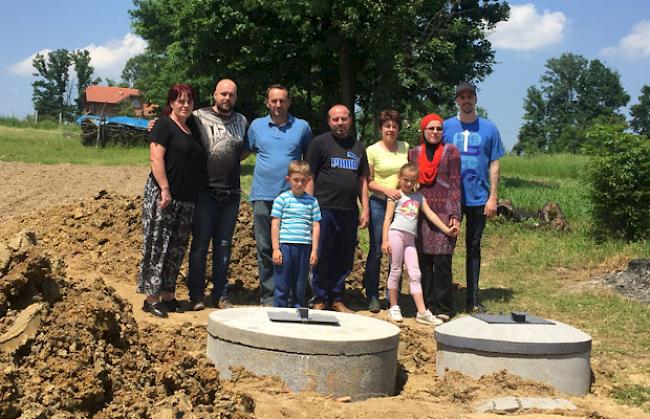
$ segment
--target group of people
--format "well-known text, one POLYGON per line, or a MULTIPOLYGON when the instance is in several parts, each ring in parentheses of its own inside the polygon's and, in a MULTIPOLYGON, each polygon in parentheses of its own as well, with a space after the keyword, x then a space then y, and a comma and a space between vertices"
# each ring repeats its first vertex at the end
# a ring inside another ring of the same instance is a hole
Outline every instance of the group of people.
POLYGON ((426 115, 420 122, 420 145, 411 149, 406 142, 398 140, 403 119, 394 109, 380 113, 381 139, 368 148, 351 134, 352 117, 348 108, 341 104, 330 107, 327 117, 329 131, 313 138, 309 123, 290 114, 291 99, 287 87, 275 84, 267 88, 265 102, 269 114, 248 124, 247 118, 235 111, 237 85, 227 78, 216 83, 213 106, 194 110, 195 94, 190 85, 180 84, 170 87, 164 116, 156 120, 150 132, 151 173, 145 187, 143 210, 144 243, 137 290, 147 295, 142 309, 160 318, 185 309, 199 310, 204 308, 206 258, 212 241, 212 290, 209 300, 212 307, 231 308, 227 287, 231 244, 240 203, 240 161, 253 152, 256 158, 249 198, 253 211, 261 306, 304 307, 350 312, 344 303, 345 282, 353 266, 358 228, 369 227, 370 244, 363 282, 370 312, 380 312, 379 287, 382 253, 390 256, 387 284, 388 316, 393 322, 403 321, 398 301, 402 264, 407 264, 409 287, 417 309, 416 322, 436 326, 454 315, 451 264, 461 220, 466 219, 467 311, 484 311, 478 296, 481 240, 486 218, 496 213, 499 162, 505 150, 495 125, 476 114, 476 87, 464 82, 455 89, 459 114, 446 120, 435 114, 426 115), (191 232, 192 239, 189 256, 189 306, 180 303, 175 296, 176 280, 191 232), (311 286, 312 300, 306 301, 308 281, 311 286))

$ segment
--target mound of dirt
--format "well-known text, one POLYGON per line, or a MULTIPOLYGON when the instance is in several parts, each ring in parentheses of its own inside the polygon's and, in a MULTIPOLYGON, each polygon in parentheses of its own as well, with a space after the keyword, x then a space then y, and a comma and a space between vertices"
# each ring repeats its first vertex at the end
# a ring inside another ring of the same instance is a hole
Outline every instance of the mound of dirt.
MULTIPOLYGON (((25 229, 34 233, 48 249, 65 258, 67 264, 76 269, 90 270, 121 279, 124 283, 134 284, 141 256, 142 236, 141 211, 143 198, 113 195, 101 189, 93 198, 46 209, 7 221, 0 230, 0 234, 25 229)), ((231 252, 230 279, 229 290, 234 304, 257 304, 259 300, 259 285, 257 273, 256 246, 253 231, 252 208, 248 202, 242 200, 231 252)), ((348 297, 353 305, 360 307, 366 302, 362 293, 365 256, 358 247, 355 254, 354 268, 347 281, 348 297)), ((179 289, 184 290, 187 271, 187 256, 180 272, 179 289)), ((208 257, 206 272, 211 272, 211 257, 208 257)), ((2 269, 2 248, 0 248, 0 272, 2 269)))
POLYGON ((248 395, 222 389, 218 372, 203 354, 204 331, 187 324, 172 333, 151 325, 140 331, 132 315, 132 307, 101 281, 70 282, 66 277, 62 263, 38 246, 12 254, 10 266, 0 280, 0 388, 0 417, 48 417, 65 413, 72 416, 121 417, 151 417, 161 414, 191 413, 199 416, 246 417, 252 414, 255 404, 248 395))

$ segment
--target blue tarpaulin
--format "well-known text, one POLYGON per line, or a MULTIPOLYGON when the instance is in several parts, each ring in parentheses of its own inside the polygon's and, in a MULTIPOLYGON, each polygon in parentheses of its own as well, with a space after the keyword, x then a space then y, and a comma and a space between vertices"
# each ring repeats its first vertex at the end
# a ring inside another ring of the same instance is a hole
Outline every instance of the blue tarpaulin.
MULTIPOLYGON (((132 127, 139 129, 147 129, 148 119, 123 116, 115 116, 113 117, 105 118, 101 121, 101 125, 103 125, 111 123, 124 125, 132 127)), ((100 125, 101 118, 97 115, 87 114, 88 115, 83 115, 76 119, 76 122, 79 126, 84 120, 88 119, 92 121, 96 125, 100 125)))

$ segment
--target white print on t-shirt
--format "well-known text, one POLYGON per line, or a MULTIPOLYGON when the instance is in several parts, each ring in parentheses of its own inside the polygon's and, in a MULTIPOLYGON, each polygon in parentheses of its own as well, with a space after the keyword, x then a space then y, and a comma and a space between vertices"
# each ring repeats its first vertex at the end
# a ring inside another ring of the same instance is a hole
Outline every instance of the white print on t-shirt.
POLYGON ((355 170, 355 171, 359 168, 360 162, 360 158, 350 151, 348 151, 346 155, 348 157, 347 159, 343 158, 332 157, 330 163, 332 168, 339 168, 351 170, 355 170))
POLYGON ((470 133, 468 130, 464 130, 462 134, 464 138, 464 144, 463 151, 466 152, 468 151, 468 141, 470 133))

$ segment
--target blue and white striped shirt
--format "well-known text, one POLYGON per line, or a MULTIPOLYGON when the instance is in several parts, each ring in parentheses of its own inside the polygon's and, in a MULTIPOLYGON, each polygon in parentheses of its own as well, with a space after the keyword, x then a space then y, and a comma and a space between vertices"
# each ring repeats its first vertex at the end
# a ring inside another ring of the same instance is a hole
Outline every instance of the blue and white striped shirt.
POLYGON ((290 190, 282 193, 274 200, 271 213, 271 217, 280 218, 280 243, 311 244, 312 223, 321 220, 321 214, 319 205, 317 199, 311 195, 306 193, 300 196, 295 196, 290 190))

